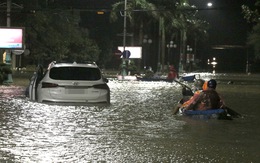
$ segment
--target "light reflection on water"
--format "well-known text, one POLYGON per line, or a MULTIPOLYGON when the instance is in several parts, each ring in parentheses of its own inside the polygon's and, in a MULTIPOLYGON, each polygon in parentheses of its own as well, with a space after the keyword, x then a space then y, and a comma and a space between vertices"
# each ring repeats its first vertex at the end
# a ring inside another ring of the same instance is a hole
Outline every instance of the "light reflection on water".
MULTIPOLYGON (((203 120, 197 120, 172 115, 171 110, 181 97, 181 88, 177 83, 155 82, 120 82, 112 79, 109 83, 111 90, 111 106, 65 106, 42 104, 29 101, 22 95, 22 89, 18 87, 13 88, 9 93, 1 94, 0 119, 0 161, 25 162, 118 162, 255 162, 259 161, 258 148, 259 150, 259 132, 258 128, 259 122, 258 118, 259 114, 259 109, 255 106, 260 106, 260 102, 255 101, 260 98, 259 85, 252 85, 242 88, 238 80, 232 85, 225 84, 227 80, 225 75, 215 75, 214 77, 219 79, 220 83, 218 87, 220 92, 225 98, 229 106, 244 114, 245 118, 237 119, 230 121, 211 120, 207 121, 203 120), (237 100, 238 96, 243 99, 242 104, 238 104, 237 100), (241 91, 235 92, 239 87, 241 91), (255 96, 251 98, 252 93, 255 96), (249 112, 246 111, 250 108, 249 112)), ((0 91, 7 91, 8 89, 2 87, 0 91)), ((205 76, 202 78, 212 78, 212 76, 205 76)))

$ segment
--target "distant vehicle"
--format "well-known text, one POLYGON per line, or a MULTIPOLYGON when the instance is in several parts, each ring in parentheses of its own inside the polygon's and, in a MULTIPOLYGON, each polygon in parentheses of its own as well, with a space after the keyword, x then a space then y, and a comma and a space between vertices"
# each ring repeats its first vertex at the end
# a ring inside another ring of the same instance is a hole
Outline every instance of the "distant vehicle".
POLYGON ((28 95, 30 99, 36 101, 40 102, 53 103, 81 103, 85 104, 100 103, 110 103, 110 90, 107 84, 108 80, 102 76, 101 72, 98 66, 94 62, 88 63, 60 63, 52 62, 43 74, 43 66, 38 66, 37 70, 31 79, 29 84, 28 91, 28 95))

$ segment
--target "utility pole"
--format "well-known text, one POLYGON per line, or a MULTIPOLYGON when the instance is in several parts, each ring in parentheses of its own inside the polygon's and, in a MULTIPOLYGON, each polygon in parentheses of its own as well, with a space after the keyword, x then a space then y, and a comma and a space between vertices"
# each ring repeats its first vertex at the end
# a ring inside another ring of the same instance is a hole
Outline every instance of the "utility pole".
MULTIPOLYGON (((10 27, 11 25, 11 10, 12 2, 11 0, 7 0, 7 5, 6 3, 7 7, 7 27, 10 27)), ((6 51, 5 63, 12 69, 12 65, 11 60, 12 62, 11 55, 11 51, 12 50, 8 49, 6 51)), ((12 74, 8 74, 8 79, 5 81, 3 82, 7 84, 9 83, 13 83, 12 76, 12 74)))
POLYGON ((7 27, 10 27, 11 25, 11 7, 12 1, 11 0, 7 0, 7 27))
MULTIPOLYGON (((123 35, 123 53, 125 52, 126 42, 126 31, 127 33, 126 28, 127 26, 126 25, 127 11, 126 13, 127 7, 127 0, 125 0, 124 5, 124 20, 123 35)), ((126 72, 126 60, 123 55, 122 60, 122 69, 121 73, 123 81, 125 79, 123 78, 127 75, 126 72)))
MULTIPOLYGON (((4 62, 11 68, 9 69, 14 69, 16 65, 16 55, 15 53, 12 58, 12 51, 11 49, 6 49, 5 52, 5 58, 4 62)), ((18 5, 14 3, 12 3, 12 0, 7 0, 6 3, 7 23, 7 28, 10 28, 11 26, 11 14, 12 6, 13 4, 15 8, 23 9, 22 8, 24 7, 19 5, 18 5)), ((8 74, 8 79, 4 81, 4 83, 9 84, 9 83, 13 83, 12 76, 12 74, 8 74)), ((4 5, 6 4, 4 3, 3 3, 4 5)))

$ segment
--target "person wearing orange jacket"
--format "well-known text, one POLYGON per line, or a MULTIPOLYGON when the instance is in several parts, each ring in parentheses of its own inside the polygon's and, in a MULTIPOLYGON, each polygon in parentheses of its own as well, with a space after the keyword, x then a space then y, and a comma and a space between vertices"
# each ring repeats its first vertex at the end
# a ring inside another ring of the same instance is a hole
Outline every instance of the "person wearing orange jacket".
MULTIPOLYGON (((174 115, 177 114, 180 108, 184 108, 188 106, 189 104, 193 102, 194 98, 198 98, 197 97, 202 91, 206 89, 207 86, 204 85, 208 82, 204 82, 206 81, 202 79, 197 79, 194 84, 195 88, 195 91, 191 97, 189 95, 188 99, 185 97, 181 100, 177 106, 173 109, 173 113, 174 115)), ((185 90, 183 90, 183 95, 187 94, 185 92, 184 94, 185 90)))
POLYGON ((243 117, 241 114, 226 106, 223 99, 221 97, 216 91, 215 89, 216 89, 217 84, 216 80, 212 79, 208 81, 205 81, 202 87, 202 90, 199 90, 194 93, 196 95, 194 96, 193 96, 188 100, 183 103, 183 105, 180 105, 175 108, 174 113, 175 115, 181 108, 189 110, 202 110, 217 109, 221 108, 225 110, 225 113, 228 115, 224 117, 229 120, 233 118, 236 118, 243 117))
POLYGON ((167 78, 167 79, 172 80, 176 79, 177 77, 178 79, 178 75, 176 70, 173 65, 170 65, 169 68, 169 72, 167 78))
POLYGON ((197 99, 201 92, 206 90, 207 88, 207 81, 205 81, 202 79, 198 79, 195 83, 195 85, 194 83, 196 89, 193 96, 188 100, 187 101, 183 103, 181 107, 184 108, 191 104, 195 99, 197 99))
POLYGON ((216 91, 215 89, 216 89, 217 84, 216 80, 212 79, 207 82, 207 89, 202 91, 197 95, 192 98, 189 103, 185 106, 183 107, 187 110, 206 110, 215 109, 224 108, 225 105, 224 102, 220 96, 216 91))

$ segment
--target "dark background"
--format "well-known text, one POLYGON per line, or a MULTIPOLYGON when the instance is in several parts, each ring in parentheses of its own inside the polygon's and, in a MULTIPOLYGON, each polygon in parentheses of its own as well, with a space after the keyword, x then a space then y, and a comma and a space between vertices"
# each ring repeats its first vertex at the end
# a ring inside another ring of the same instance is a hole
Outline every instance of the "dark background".
MULTIPOLYGON (((247 37, 252 28, 252 24, 247 23, 243 16, 241 8, 243 4, 254 6, 255 0, 210 0, 213 4, 212 8, 208 8, 206 4, 210 1, 202 0, 189 0, 190 4, 198 7, 198 15, 200 18, 209 22, 210 26, 208 33, 209 35, 208 42, 198 43, 196 58, 200 59, 202 68, 207 70, 207 60, 216 57, 218 63, 216 70, 220 72, 245 72, 247 60, 252 66, 252 71, 259 71, 258 64, 255 60, 252 48, 246 46, 247 37), (223 45, 230 48, 218 49, 212 47, 223 47, 223 45)), ((39 0, 38 3, 44 3, 48 4, 52 2, 52 6, 48 6, 49 9, 59 6, 65 9, 80 9, 81 13, 81 21, 80 25, 89 29, 90 31, 90 37, 96 40, 101 47, 103 43, 108 41, 115 45, 113 50, 115 50, 117 46, 121 46, 123 41, 121 37, 116 35, 123 32, 123 18, 121 18, 115 23, 110 24, 109 17, 109 11, 113 3, 118 2, 118 0, 49 0, 41 1, 39 0), (103 9, 106 12, 102 15, 98 15, 96 11, 103 9)), ((157 25, 155 25, 145 31, 154 34, 151 37, 153 41, 149 48, 145 48, 150 54, 149 59, 152 65, 156 66, 157 61, 158 46, 157 41, 159 40, 156 34, 157 30, 157 25)), ((35 0, 28 1, 18 0, 12 0, 13 3, 24 4, 25 9, 33 6, 38 2, 35 0)), ((6 26, 6 18, 0 20, 0 26, 6 26)), ((127 44, 130 44, 131 40, 127 36, 127 44)), ((1 0, 0 4, 7 1, 1 0)), ((12 23, 16 18, 12 17, 12 23)), ((20 18, 16 13, 16 17, 20 18)), ((177 53, 176 51, 172 53, 177 53)), ((1 8, 2 12, 3 8, 1 8)))

